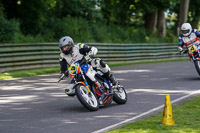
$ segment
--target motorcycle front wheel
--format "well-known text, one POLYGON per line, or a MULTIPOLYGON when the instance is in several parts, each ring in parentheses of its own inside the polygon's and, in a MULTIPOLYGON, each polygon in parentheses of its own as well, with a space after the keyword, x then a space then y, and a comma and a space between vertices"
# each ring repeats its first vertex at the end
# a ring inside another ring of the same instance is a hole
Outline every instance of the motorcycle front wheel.
POLYGON ((90 92, 89 94, 85 86, 81 84, 80 84, 76 86, 75 89, 76 94, 79 100, 83 106, 87 109, 91 111, 97 111, 99 109, 99 105, 97 100, 94 94, 90 91, 90 92))
POLYGON ((200 61, 196 60, 195 59, 194 64, 196 69, 199 75, 200 75, 200 61))
POLYGON ((125 87, 120 86, 122 87, 114 88, 113 91, 114 95, 113 96, 113 100, 118 104, 125 104, 127 101, 127 94, 124 88, 125 87))

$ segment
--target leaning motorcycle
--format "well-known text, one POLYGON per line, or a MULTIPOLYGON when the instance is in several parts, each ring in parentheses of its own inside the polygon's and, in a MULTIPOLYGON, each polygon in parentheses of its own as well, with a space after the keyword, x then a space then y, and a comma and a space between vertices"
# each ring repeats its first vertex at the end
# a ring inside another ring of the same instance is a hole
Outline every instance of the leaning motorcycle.
MULTIPOLYGON (((116 86, 113 86, 109 80, 105 78, 101 72, 100 71, 96 72, 90 64, 82 64, 81 66, 79 62, 75 62, 68 68, 69 74, 71 78, 71 82, 73 86, 72 89, 67 89, 64 91, 71 91, 73 92, 69 95, 72 96, 76 95, 81 104, 87 109, 91 111, 96 111, 98 110, 100 105, 106 105, 111 104, 112 100, 118 104, 125 104, 127 100, 127 94, 123 86, 118 83, 116 86), (93 82, 96 81, 98 82, 93 82)), ((65 77, 61 77, 61 79, 65 77)), ((68 94, 70 93, 65 92, 68 94)))
POLYGON ((199 39, 197 38, 193 40, 188 44, 187 45, 187 49, 182 52, 183 53, 188 53, 189 56, 191 61, 194 63, 196 70, 200 76, 200 54, 199 39))

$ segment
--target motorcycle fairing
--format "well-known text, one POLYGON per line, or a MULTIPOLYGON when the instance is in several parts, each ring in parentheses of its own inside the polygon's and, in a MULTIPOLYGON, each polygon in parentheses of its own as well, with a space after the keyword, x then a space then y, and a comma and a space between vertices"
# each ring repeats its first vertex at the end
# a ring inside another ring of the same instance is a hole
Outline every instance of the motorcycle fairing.
POLYGON ((81 72, 79 65, 79 63, 77 61, 76 63, 71 65, 68 69, 69 73, 72 79, 76 74, 81 72))
POLYGON ((189 47, 188 48, 190 58, 192 58, 192 60, 200 60, 199 55, 199 50, 200 52, 199 47, 197 44, 194 44, 189 47))

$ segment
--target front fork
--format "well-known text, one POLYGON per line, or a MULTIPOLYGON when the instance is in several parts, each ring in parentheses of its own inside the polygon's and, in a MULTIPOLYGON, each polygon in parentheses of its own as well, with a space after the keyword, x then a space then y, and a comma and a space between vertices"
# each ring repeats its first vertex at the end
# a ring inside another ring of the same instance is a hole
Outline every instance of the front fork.
POLYGON ((200 61, 200 52, 198 52, 198 57, 196 58, 195 59, 194 55, 192 55, 190 56, 190 60, 193 62, 196 60, 200 61))
POLYGON ((81 75, 83 78, 84 84, 89 94, 91 93, 91 89, 90 91, 86 78, 85 80, 85 77, 82 71, 81 70, 81 75))

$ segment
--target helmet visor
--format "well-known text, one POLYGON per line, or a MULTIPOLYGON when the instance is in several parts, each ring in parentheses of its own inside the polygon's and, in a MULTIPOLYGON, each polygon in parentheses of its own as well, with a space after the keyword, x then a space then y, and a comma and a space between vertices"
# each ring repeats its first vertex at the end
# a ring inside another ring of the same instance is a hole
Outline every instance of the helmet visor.
POLYGON ((182 32, 182 34, 186 34, 189 33, 189 30, 181 30, 182 32))
POLYGON ((68 50, 69 49, 69 45, 64 45, 66 46, 61 47, 62 52, 64 52, 68 50))

